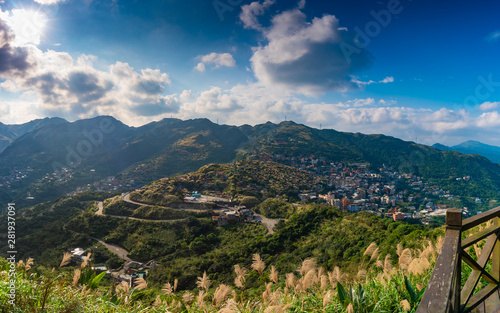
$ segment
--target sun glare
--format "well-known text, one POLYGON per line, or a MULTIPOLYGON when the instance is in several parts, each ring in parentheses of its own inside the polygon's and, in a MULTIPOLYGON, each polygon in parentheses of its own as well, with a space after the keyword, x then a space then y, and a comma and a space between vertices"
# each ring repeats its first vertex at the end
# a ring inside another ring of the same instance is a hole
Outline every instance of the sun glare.
POLYGON ((20 46, 31 44, 37 45, 39 44, 45 27, 47 23, 47 17, 41 12, 35 10, 17 9, 13 9, 9 15, 3 17, 16 36, 13 45, 20 46))

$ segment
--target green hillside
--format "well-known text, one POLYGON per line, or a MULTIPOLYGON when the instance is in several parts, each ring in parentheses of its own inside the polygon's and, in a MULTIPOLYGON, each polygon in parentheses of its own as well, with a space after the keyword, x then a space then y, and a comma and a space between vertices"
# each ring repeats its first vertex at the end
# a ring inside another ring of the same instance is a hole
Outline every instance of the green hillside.
POLYGON ((195 172, 170 178, 164 178, 146 185, 138 190, 131 193, 131 199, 144 203, 168 205, 168 195, 176 195, 182 198, 187 193, 195 191, 202 191, 215 193, 228 198, 232 198, 240 196, 253 196, 258 198, 282 196, 296 199, 300 190, 312 190, 320 186, 326 186, 327 183, 325 179, 305 171, 274 162, 250 161, 239 161, 234 163, 224 164, 212 164, 204 166, 195 172))
MULTIPOLYGON (((47 215, 43 223, 31 224, 30 230, 24 230, 18 244, 18 259, 27 260, 31 255, 36 261, 28 267, 23 264, 18 269, 19 273, 17 306, 21 312, 30 306, 41 307, 41 302, 33 302, 43 298, 34 284, 45 286, 54 280, 56 288, 48 287, 48 313, 64 309, 68 312, 130 312, 138 308, 145 312, 158 312, 167 308, 173 312, 217 312, 228 304, 231 297, 243 312, 270 312, 269 307, 279 305, 292 311, 296 310, 334 312, 344 312, 350 303, 359 309, 376 306, 388 312, 403 311, 404 306, 416 307, 418 299, 412 298, 408 283, 418 292, 427 282, 437 248, 428 244, 443 233, 442 229, 431 229, 378 218, 368 213, 347 214, 330 207, 312 205, 303 208, 277 225, 275 234, 267 236, 264 226, 256 224, 237 224, 222 228, 216 228, 211 220, 191 219, 173 223, 145 222, 96 216, 90 202, 82 206, 78 199, 62 199, 50 206, 36 208, 19 219, 19 223, 26 223, 32 215, 47 215), (90 288, 90 269, 84 268, 76 281, 72 273, 81 266, 73 263, 52 273, 48 268, 59 266, 62 251, 79 246, 90 251, 95 262, 119 265, 90 240, 89 236, 102 238, 108 242, 119 244, 130 251, 129 256, 136 260, 145 261, 155 257, 161 265, 149 273, 146 289, 127 289, 124 295, 120 286, 106 279, 90 288), (339 283, 358 292, 361 287, 366 294, 361 303, 355 297, 343 300, 339 283), (229 294, 221 298, 217 288, 229 288, 229 294), (249 273, 234 275, 235 264, 249 273), (198 295, 198 300, 194 303, 187 294, 198 295), (175 291, 168 289, 173 285, 175 280, 175 291), (199 297, 201 289, 206 293, 199 297), (45 249, 36 249, 37 244, 45 249), (411 280, 405 283, 405 277, 411 280)), ((7 293, 7 284, 1 284, 0 293, 7 293)), ((8 265, 4 260, 0 260, 1 271, 8 265)), ((7 308, 6 297, 2 297, 2 307, 7 308)))
POLYGON ((144 184, 161 178, 190 172, 212 163, 228 163, 236 160, 253 159, 260 155, 282 156, 274 161, 290 165, 293 159, 312 156, 320 157, 332 162, 369 162, 374 169, 387 165, 403 173, 412 173, 419 175, 448 190, 464 196, 487 198, 496 198, 500 189, 500 165, 492 163, 483 157, 444 151, 383 135, 368 135, 316 129, 291 122, 277 124, 269 123, 254 126, 244 125, 239 127, 215 124, 206 119, 182 120, 166 119, 137 128, 129 127, 110 117, 98 117, 93 119, 49 124, 25 134, 14 141, 0 154, 0 176, 4 180, 0 189, 0 200, 5 202, 14 200, 22 206, 53 200, 80 187, 95 189, 94 184, 113 176, 122 181, 131 182, 123 185, 122 189, 144 184), (470 183, 464 184, 455 178, 471 176, 470 183), (60 170, 64 166, 69 172, 53 175, 54 170, 60 170), (26 196, 32 196, 33 200, 26 201, 26 196))
POLYGON ((132 178, 145 183, 164 177, 194 171, 205 165, 212 163, 229 163, 235 158, 237 148, 246 142, 247 138, 236 126, 219 125, 212 123, 206 118, 186 121, 174 120, 165 120, 159 123, 150 131, 140 136, 118 152, 121 156, 140 151, 147 153, 152 145, 158 145, 158 151, 145 156, 140 162, 132 165, 123 172, 123 176, 132 178))
POLYGON ((239 158, 250 158, 257 153, 272 155, 284 155, 287 159, 313 155, 317 158, 322 157, 332 161, 353 162, 369 162, 373 168, 378 168, 385 164, 390 166, 403 173, 412 173, 431 180, 442 188, 458 195, 477 197, 497 197, 500 189, 500 166, 479 155, 466 155, 455 152, 443 151, 427 146, 405 141, 392 137, 381 135, 366 135, 358 133, 346 133, 333 130, 319 130, 291 122, 284 122, 260 136, 255 138, 245 146, 238 151, 239 158), (472 182, 468 184, 457 182, 456 177, 472 176, 472 182))

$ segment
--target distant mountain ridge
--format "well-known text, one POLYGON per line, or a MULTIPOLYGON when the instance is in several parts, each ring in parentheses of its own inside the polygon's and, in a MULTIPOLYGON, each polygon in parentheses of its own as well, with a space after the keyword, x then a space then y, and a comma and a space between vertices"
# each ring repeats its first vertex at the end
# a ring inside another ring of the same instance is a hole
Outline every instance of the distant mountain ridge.
POLYGON ((8 188, 0 185, 0 200, 11 201, 13 197, 21 201, 29 194, 36 197, 37 201, 46 201, 110 176, 115 176, 119 179, 135 180, 135 184, 144 184, 164 177, 192 172, 207 164, 216 163, 227 163, 239 160, 256 158, 260 155, 282 155, 285 163, 294 158, 313 156, 317 158, 321 157, 336 162, 369 162, 374 170, 386 164, 403 173, 411 173, 430 179, 435 183, 444 184, 447 189, 460 191, 468 188, 471 196, 480 196, 488 193, 495 194, 500 190, 500 167, 481 156, 465 155, 452 151, 441 151, 435 148, 383 135, 369 135, 341 132, 330 129, 316 129, 289 121, 276 124, 270 122, 253 126, 248 125, 236 126, 216 124, 207 119, 178 120, 170 118, 138 127, 130 127, 108 115, 70 122, 62 120, 36 128, 15 139, 0 155, 0 177, 7 177, 11 182, 8 188), (62 180, 54 181, 52 173, 63 168, 70 168, 73 172, 62 180), (455 177, 471 176, 473 181, 466 186, 458 186, 455 177), (25 177, 18 177, 13 169, 24 170, 29 167, 33 170, 25 177), (42 183, 44 178, 53 181, 50 185, 42 183))
POLYGON ((60 123, 66 122, 64 119, 55 117, 57 118, 50 118, 38 119, 22 124, 7 125, 0 122, 0 153, 17 138, 27 133, 40 128, 46 125, 52 124, 54 125, 60 123))
POLYGON ((433 147, 440 150, 445 151, 456 151, 465 154, 476 154, 484 156, 490 160, 495 163, 500 163, 500 147, 486 144, 476 141, 470 140, 462 143, 458 145, 452 146, 446 146, 439 143, 434 144, 433 147))

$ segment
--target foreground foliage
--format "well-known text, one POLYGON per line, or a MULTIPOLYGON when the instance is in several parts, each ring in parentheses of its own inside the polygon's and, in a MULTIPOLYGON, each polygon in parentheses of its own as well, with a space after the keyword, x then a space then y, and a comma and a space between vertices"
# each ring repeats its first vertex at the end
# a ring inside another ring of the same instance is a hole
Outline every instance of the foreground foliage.
POLYGON ((127 282, 115 282, 108 287, 100 286, 104 273, 98 274, 92 272, 88 263, 84 261, 80 267, 70 271, 63 267, 68 263, 66 255, 58 270, 46 271, 32 269, 33 260, 21 261, 16 265, 17 277, 14 306, 8 302, 8 279, 9 262, 0 258, 0 306, 3 312, 195 312, 262 312, 266 313, 277 312, 407 312, 414 311, 418 305, 441 243, 439 239, 435 244, 428 242, 422 249, 412 250, 398 245, 397 250, 398 257, 397 267, 392 266, 390 254, 382 257, 376 243, 370 244, 363 254, 363 259, 356 276, 352 276, 343 272, 338 266, 329 272, 312 258, 305 259, 297 269, 284 275, 279 273, 274 265, 268 266, 257 253, 253 255, 250 269, 238 264, 234 265, 234 284, 221 284, 215 286, 206 272, 197 278, 196 289, 177 292, 178 279, 164 284, 162 288, 148 288, 148 283, 140 278, 132 288, 127 282), (258 283, 250 288, 248 282, 250 277, 258 275, 258 283))

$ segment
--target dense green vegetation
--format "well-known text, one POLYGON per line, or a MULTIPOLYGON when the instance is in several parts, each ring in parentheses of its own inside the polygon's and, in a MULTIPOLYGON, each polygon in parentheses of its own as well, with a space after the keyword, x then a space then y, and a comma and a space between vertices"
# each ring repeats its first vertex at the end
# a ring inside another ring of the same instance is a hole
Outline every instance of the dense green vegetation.
POLYGON ((269 198, 264 201, 254 208, 255 212, 259 213, 268 218, 287 218, 291 216, 295 212, 295 208, 292 204, 273 198, 269 198))
MULTIPOLYGON (((88 192, 72 197, 65 197, 51 202, 40 204, 27 209, 21 209, 17 206, 16 219, 16 246, 19 258, 36 257, 37 262, 49 266, 54 266, 58 264, 58 259, 62 252, 68 249, 79 247, 86 247, 92 244, 91 239, 86 235, 68 226, 68 222, 72 219, 82 215, 82 212, 88 212, 93 215, 96 208, 94 200, 99 200, 113 195, 109 193, 102 193, 88 192)), ((4 255, 7 250, 7 240, 0 240, 0 255, 4 255)), ((6 227, 7 223, 0 224, 0 234, 7 234, 6 227)), ((1 214, 0 219, 7 221, 6 214, 1 214)), ((111 227, 114 223, 109 223, 111 227)))
MULTIPOLYGON (((243 206, 251 198, 244 199, 244 196, 252 196, 260 199, 268 197, 281 196, 285 198, 296 199, 300 190, 311 189, 321 184, 326 185, 326 180, 308 172, 278 163, 273 162, 251 161, 244 160, 235 163, 225 164, 212 164, 205 166, 194 172, 169 178, 164 178, 153 182, 131 193, 131 199, 137 201, 145 203, 151 203, 157 200, 165 202, 172 199, 172 195, 183 196, 187 193, 200 190, 217 193, 229 198, 237 198, 241 196, 243 206)), ((250 206, 257 204, 253 202, 250 206)))
POLYGON ((143 193, 133 192, 130 195, 130 200, 135 201, 142 203, 151 204, 162 206, 167 206, 178 203, 183 201, 182 194, 178 189, 172 187, 166 190, 167 195, 163 195, 158 193, 154 193, 153 191, 147 191, 143 193))
POLYGON ((188 220, 169 223, 128 220, 118 220, 111 227, 105 224, 103 219, 114 220, 108 217, 99 217, 89 212, 70 221, 69 226, 89 236, 103 238, 108 242, 120 245, 129 251, 132 259, 144 262, 157 257, 162 265, 152 272, 151 280, 152 284, 160 284, 166 280, 179 279, 179 289, 194 289, 197 272, 206 271, 213 280, 224 283, 231 282, 232 264, 249 264, 252 254, 258 252, 268 261, 274 263, 279 270, 291 271, 305 258, 315 257, 320 265, 328 269, 338 266, 352 272, 356 270, 362 256, 362 251, 373 241, 379 244, 381 253, 396 255, 395 247, 398 242, 415 249, 426 238, 435 238, 441 231, 432 231, 422 226, 412 226, 404 223, 378 218, 368 213, 346 214, 330 207, 313 205, 300 210, 278 224, 274 235, 266 235, 266 227, 256 224, 237 224, 223 228, 216 228, 211 220, 189 218, 188 220))
MULTIPOLYGON (((162 265, 153 272, 150 280, 154 284, 161 284, 166 279, 179 278, 179 288, 194 288, 197 272, 206 271, 216 281, 228 283, 231 279, 231 264, 249 264, 252 254, 260 253, 264 259, 275 264, 279 270, 289 271, 307 257, 315 257, 320 265, 328 269, 339 266, 353 272, 362 257, 362 251, 372 242, 379 244, 381 252, 395 255, 395 243, 401 243, 409 247, 414 247, 425 238, 435 238, 440 231, 379 218, 368 213, 348 214, 326 206, 308 205, 291 214, 289 204, 268 199, 256 208, 271 216, 288 215, 286 220, 281 220, 275 228, 275 234, 267 236, 265 226, 257 224, 240 224, 219 228, 209 218, 189 217, 185 220, 170 222, 162 222, 131 220, 95 215, 96 205, 93 201, 80 202, 70 198, 64 198, 55 202, 35 206, 19 218, 18 241, 19 258, 34 257, 38 264, 53 266, 57 264, 57 256, 63 251, 77 247, 90 248, 95 244, 89 237, 99 238, 124 247, 133 260, 146 261, 157 258, 162 265), (271 208, 277 208, 276 212, 271 212, 271 208)), ((103 257, 99 263, 108 261, 103 257)))
MULTIPOLYGON (((104 214, 135 216, 158 219, 160 212, 193 215, 184 220, 169 222, 142 221, 96 215, 96 200, 101 200, 107 195, 96 193, 88 193, 36 206, 27 211, 21 219, 27 228, 20 233, 18 258, 35 257, 35 271, 42 273, 45 267, 56 267, 61 253, 79 246, 94 254, 94 262, 104 264, 111 268, 118 268, 124 263, 90 238, 98 238, 125 248, 132 259, 145 262, 155 258, 161 265, 151 271, 147 281, 150 287, 145 293, 133 291, 137 296, 133 303, 154 310, 152 303, 156 301, 160 287, 176 279, 177 291, 189 292, 196 289, 201 273, 205 272, 214 285, 232 285, 234 281, 233 265, 249 268, 253 265, 252 257, 258 253, 266 264, 273 264, 274 271, 282 273, 278 284, 269 292, 263 284, 275 281, 271 272, 250 271, 235 301, 254 304, 246 311, 259 312, 272 305, 267 299, 260 299, 262 292, 270 294, 285 286, 283 273, 293 273, 307 259, 314 258, 320 271, 338 272, 339 278, 344 284, 355 287, 354 282, 362 282, 362 289, 373 293, 364 303, 355 304, 354 299, 341 301, 342 293, 336 295, 337 300, 329 299, 338 289, 332 289, 327 297, 328 287, 319 280, 303 290, 297 279, 293 298, 281 294, 283 300, 279 304, 290 308, 320 310, 325 307, 332 312, 345 311, 344 304, 373 307, 384 306, 390 312, 401 310, 401 299, 410 299, 400 294, 404 279, 401 273, 387 272, 385 278, 363 280, 365 269, 377 274, 376 265, 384 260, 387 267, 395 266, 403 248, 422 250, 428 239, 434 240, 442 233, 442 229, 434 229, 381 219, 369 213, 349 214, 328 206, 310 205, 296 207, 282 200, 270 198, 257 205, 254 209, 266 216, 284 218, 276 225, 274 234, 268 235, 265 226, 258 224, 235 224, 220 228, 210 219, 199 218, 205 213, 186 212, 162 207, 140 206, 124 202, 119 195, 105 200, 104 214), (366 249, 374 244, 378 245, 376 257, 367 258, 366 249), (399 300, 395 301, 383 296, 382 288, 389 288, 399 300), (326 296, 326 306, 320 305, 326 296)), ((126 312, 129 304, 120 299, 121 291, 112 288, 111 294, 99 293, 79 301, 97 301, 109 311, 126 312)), ((163 184, 164 180, 145 187, 144 192, 156 190, 148 196, 159 194, 166 198, 164 191, 184 190, 179 180, 174 184, 163 184)), ((216 181, 207 182, 224 167, 218 165, 201 169, 195 181, 203 179, 207 186, 221 185, 216 181)), ((78 299, 78 284, 64 287, 64 282, 72 280, 68 273, 57 276, 46 276, 58 281, 64 293, 71 293, 78 299)), ((172 300, 180 301, 180 296, 159 296, 172 311, 179 309, 172 300)), ((287 175, 301 178, 302 172, 295 173, 283 165, 271 163, 287 175)), ((246 175, 260 175, 259 171, 239 171, 232 172, 236 178, 246 175)), ((259 200, 252 196, 243 196, 240 203, 250 205, 259 200)), ((217 311, 222 307, 221 303, 212 302, 204 311, 217 311)), ((425 284, 427 277, 413 276, 413 283, 425 284)), ((51 298, 56 308, 64 302, 55 295, 51 298)), ((251 168, 258 169, 262 162, 245 162, 251 168)), ((20 289, 33 294, 27 281, 20 289)), ((23 297, 25 306, 33 296, 23 297)), ((48 279, 40 276, 40 284, 48 279)), ((96 307, 96 303, 88 303, 88 307, 96 307)), ((305 280, 307 275, 303 273, 300 279, 305 280)), ((217 292, 210 288, 209 293, 217 292)), ((197 308, 190 306, 196 313, 197 308)))
MULTIPOLYGON (((32 208, 23 216, 18 213, 16 220, 16 245, 21 257, 27 258, 34 255, 48 261, 54 260, 54 265, 59 255, 60 248, 64 249, 64 243, 69 242, 82 245, 88 245, 90 242, 88 238, 82 234, 74 233, 65 227, 65 222, 71 218, 79 215, 86 205, 75 200, 67 199, 61 199, 61 200, 38 205, 32 208)), ((8 250, 6 244, 6 240, 1 240, 1 249, 2 253, 8 250)), ((1 233, 6 234, 7 232, 5 228, 7 223, 3 223, 1 227, 1 233)), ((8 219, 3 216, 2 220, 8 219)))
MULTIPOLYGON (((249 267, 236 264, 232 265, 234 282, 219 284, 205 272, 196 276, 196 288, 189 291, 179 291, 179 280, 174 280, 162 284, 161 289, 151 285, 148 281, 139 279, 132 288, 125 282, 109 284, 104 277, 105 273, 93 273, 86 261, 73 269, 61 268, 51 271, 37 265, 30 259, 11 266, 5 259, 0 258, 0 306, 10 312, 22 312, 42 310, 46 312, 129 312, 133 311, 152 312, 307 312, 406 312, 415 310, 420 300, 439 246, 429 243, 419 251, 404 249, 398 244, 397 254, 400 258, 395 267, 391 264, 389 256, 381 256, 376 244, 372 242, 363 254, 357 275, 350 276, 337 267, 330 271, 318 264, 314 258, 307 258, 289 272, 282 272, 258 254, 253 254, 249 267), (14 269, 17 275, 15 298, 9 297, 8 271, 14 269)), ((60 266, 68 266, 63 261, 60 266)))

